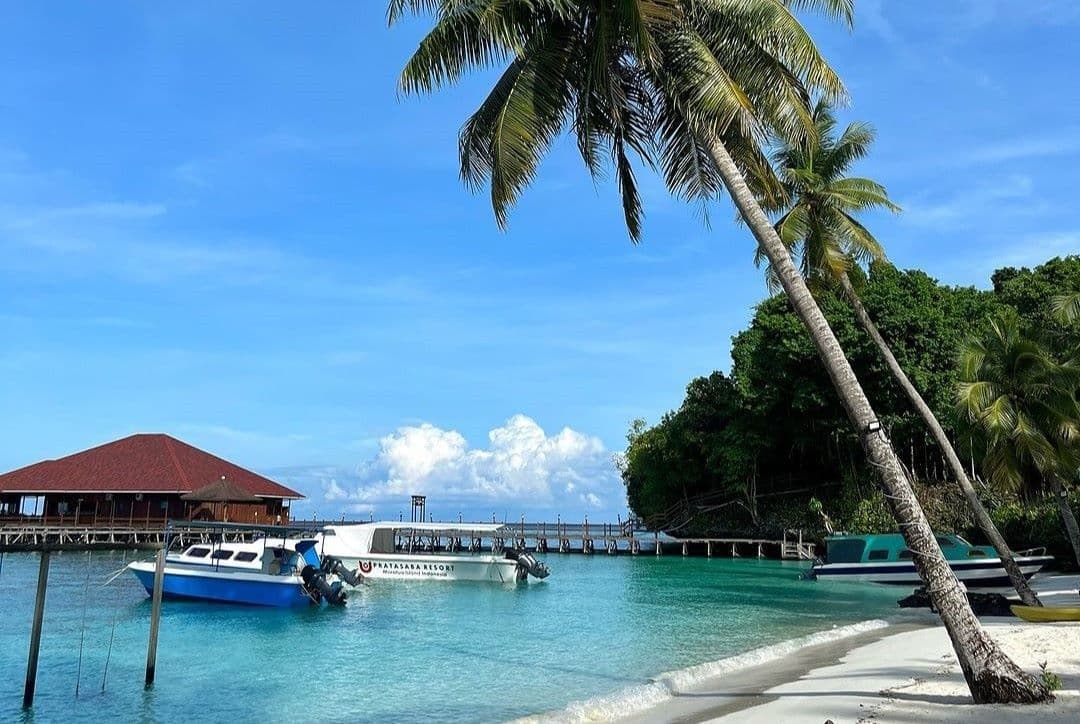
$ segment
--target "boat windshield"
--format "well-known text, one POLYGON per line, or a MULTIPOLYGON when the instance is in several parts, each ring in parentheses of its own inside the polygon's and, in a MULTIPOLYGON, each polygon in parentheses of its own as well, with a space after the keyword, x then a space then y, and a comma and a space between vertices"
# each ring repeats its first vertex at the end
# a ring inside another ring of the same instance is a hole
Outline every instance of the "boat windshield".
POLYGON ((832 540, 827 541, 827 563, 861 563, 864 550, 866 546, 866 540, 861 538, 846 538, 842 539, 832 540))

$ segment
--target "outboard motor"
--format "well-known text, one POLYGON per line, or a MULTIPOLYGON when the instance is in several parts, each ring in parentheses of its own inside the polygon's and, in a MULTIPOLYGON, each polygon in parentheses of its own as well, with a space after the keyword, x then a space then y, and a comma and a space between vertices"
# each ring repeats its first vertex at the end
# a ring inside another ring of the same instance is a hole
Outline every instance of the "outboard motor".
POLYGON ((525 581, 530 574, 539 579, 544 579, 550 575, 550 571, 544 563, 536 559, 531 553, 512 550, 508 550, 505 554, 507 558, 516 561, 515 576, 517 581, 525 581))
POLYGON ((297 543, 295 549, 303 558, 307 564, 301 571, 301 576, 305 590, 316 603, 324 599, 328 604, 337 606, 344 605, 346 601, 346 596, 343 585, 340 581, 336 581, 332 584, 327 581, 327 575, 322 569, 323 564, 314 550, 315 542, 311 540, 305 540, 297 543))
POLYGON ((322 571, 309 564, 302 569, 301 576, 305 590, 316 603, 324 599, 328 604, 337 606, 344 605, 346 601, 346 595, 341 581, 336 581, 332 584, 327 581, 326 576, 322 571))
POLYGON ((322 557, 322 571, 327 574, 335 575, 349 585, 355 587, 359 586, 363 583, 363 578, 358 569, 351 572, 339 559, 329 556, 322 557))

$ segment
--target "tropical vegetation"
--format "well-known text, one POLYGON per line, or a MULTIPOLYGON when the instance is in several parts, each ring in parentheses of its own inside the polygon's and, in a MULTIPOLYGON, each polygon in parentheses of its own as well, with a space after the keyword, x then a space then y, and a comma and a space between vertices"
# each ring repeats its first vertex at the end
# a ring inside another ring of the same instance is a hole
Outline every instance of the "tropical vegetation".
MULTIPOLYGON (((684 403, 651 426, 639 420, 631 428, 622 472, 632 510, 642 518, 680 527, 683 532, 747 532, 778 535, 786 526, 822 530, 822 517, 809 508, 815 498, 836 527, 857 533, 897 529, 839 406, 809 340, 782 295, 759 304, 748 327, 733 337, 730 369, 691 381, 684 403)), ((952 440, 996 526, 1015 548, 1048 545, 1057 556, 1073 557, 1057 505, 1037 472, 1027 467, 1022 485, 993 485, 983 467, 985 443, 955 401, 961 380, 960 355, 973 330, 994 316, 1010 310, 1029 328, 1048 324, 1054 298, 1080 293, 1080 255, 1053 259, 1033 268, 1003 268, 994 273, 993 290, 942 285, 921 271, 901 271, 886 263, 873 263, 866 276, 858 269, 861 299, 900 362, 952 440)), ((836 289, 818 290, 817 299, 879 412, 881 420, 914 480, 921 501, 936 529, 982 539, 983 535, 958 492, 942 455, 873 344, 859 326, 853 310, 836 289)), ((1044 349, 1062 360, 1077 352, 1072 327, 1061 323, 1044 340, 1044 349)), ((1080 503, 1080 492, 1066 482, 1073 508, 1080 503)))

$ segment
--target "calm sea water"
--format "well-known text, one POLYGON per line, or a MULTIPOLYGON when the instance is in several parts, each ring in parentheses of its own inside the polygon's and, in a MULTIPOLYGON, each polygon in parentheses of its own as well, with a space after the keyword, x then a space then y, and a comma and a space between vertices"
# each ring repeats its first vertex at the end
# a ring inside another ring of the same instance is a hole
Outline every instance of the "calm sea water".
POLYGON ((497 721, 564 708, 573 703, 634 688, 658 674, 715 660, 821 630, 896 613, 895 590, 799 580, 802 565, 769 561, 666 557, 546 556, 553 572, 546 582, 510 588, 495 585, 394 582, 372 584, 352 594, 347 608, 286 611, 165 601, 162 615, 156 686, 142 689, 150 611, 149 599, 128 572, 106 587, 101 583, 133 553, 63 554, 53 556, 41 649, 37 698, 32 714, 20 710, 37 568, 36 554, 6 554, 0 576, 0 721, 50 722, 143 721, 397 721, 452 722, 497 721))

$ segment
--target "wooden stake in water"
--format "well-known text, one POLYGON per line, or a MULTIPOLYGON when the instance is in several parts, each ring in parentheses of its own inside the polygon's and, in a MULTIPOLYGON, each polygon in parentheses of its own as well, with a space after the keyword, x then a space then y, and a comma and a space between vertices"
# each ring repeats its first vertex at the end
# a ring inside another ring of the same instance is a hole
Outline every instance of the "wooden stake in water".
POLYGON ((165 559, 165 551, 163 547, 157 552, 155 573, 152 596, 152 607, 145 679, 145 688, 153 686, 155 676, 157 644, 163 587, 165 559))
POLYGON ((50 560, 50 551, 42 550, 40 557, 40 562, 30 644, 23 700, 23 708, 28 708, 32 706, 35 693, 38 658, 47 586, 50 560))

